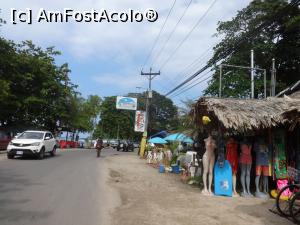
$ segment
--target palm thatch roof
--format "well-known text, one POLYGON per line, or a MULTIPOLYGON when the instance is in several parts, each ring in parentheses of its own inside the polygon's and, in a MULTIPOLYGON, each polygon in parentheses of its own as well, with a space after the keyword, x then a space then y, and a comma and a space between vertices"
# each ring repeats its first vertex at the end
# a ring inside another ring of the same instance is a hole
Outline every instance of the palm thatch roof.
POLYGON ((212 124, 216 125, 219 121, 227 130, 234 130, 240 132, 245 132, 249 131, 269 128, 288 123, 291 124, 295 121, 296 116, 289 117, 287 113, 292 111, 294 115, 300 115, 300 99, 287 97, 279 98, 268 98, 263 100, 251 99, 217 98, 201 97, 194 105, 190 113, 194 121, 200 128, 205 126, 202 121, 202 116, 208 116, 212 119, 212 124))
POLYGON ((299 98, 300 100, 300 90, 296 92, 294 92, 294 93, 290 95, 290 97, 295 98, 299 98))

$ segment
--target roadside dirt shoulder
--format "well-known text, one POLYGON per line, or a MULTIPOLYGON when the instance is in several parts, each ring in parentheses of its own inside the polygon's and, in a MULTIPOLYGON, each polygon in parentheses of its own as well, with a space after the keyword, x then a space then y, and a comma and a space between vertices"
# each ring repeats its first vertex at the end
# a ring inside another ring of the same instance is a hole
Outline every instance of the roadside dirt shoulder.
POLYGON ((274 204, 273 200, 266 201, 255 198, 233 198, 212 196, 214 197, 201 195, 199 188, 190 186, 186 184, 181 183, 179 176, 174 174, 159 174, 157 170, 147 165, 145 160, 141 160, 135 155, 115 155, 106 159, 110 178, 107 185, 117 189, 120 193, 121 199, 121 203, 119 207, 115 208, 111 215, 113 225, 180 225, 218 224, 227 225, 237 224, 247 225, 254 224, 258 225, 263 224, 277 225, 282 224, 293 224, 286 220, 268 211, 274 204))

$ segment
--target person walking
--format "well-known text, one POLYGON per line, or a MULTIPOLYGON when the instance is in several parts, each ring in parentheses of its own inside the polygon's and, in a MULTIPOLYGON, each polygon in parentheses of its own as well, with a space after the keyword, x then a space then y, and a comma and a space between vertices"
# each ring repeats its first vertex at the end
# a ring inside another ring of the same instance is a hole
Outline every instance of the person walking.
POLYGON ((103 142, 102 138, 98 138, 97 140, 96 147, 97 153, 97 157, 100 157, 100 154, 103 147, 103 142))

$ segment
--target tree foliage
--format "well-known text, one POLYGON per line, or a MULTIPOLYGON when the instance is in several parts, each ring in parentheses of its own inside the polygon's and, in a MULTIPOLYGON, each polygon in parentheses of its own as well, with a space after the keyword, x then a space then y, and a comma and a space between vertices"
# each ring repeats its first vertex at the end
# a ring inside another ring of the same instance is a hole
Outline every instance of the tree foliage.
MULTIPOLYGON (((220 59, 224 59, 223 63, 246 66, 250 66, 250 50, 253 49, 255 54, 255 66, 260 68, 267 69, 268 80, 270 80, 270 73, 272 58, 276 59, 277 78, 278 84, 277 90, 287 86, 300 79, 300 10, 298 4, 293 4, 294 1, 289 2, 285 0, 254 0, 245 8, 238 12, 231 21, 219 22, 216 35, 222 37, 221 42, 216 45, 214 49, 214 54, 210 62, 210 64, 220 59)), ((246 70, 239 70, 230 68, 225 70, 224 73, 232 71, 223 77, 223 96, 240 97, 249 97, 250 89, 250 71, 246 70)), ((217 95, 219 88, 219 71, 216 70, 212 80, 205 92, 206 95, 217 95)), ((257 98, 263 94, 263 77, 261 73, 257 73, 255 83, 255 92, 257 98)))
POLYGON ((89 131, 93 129, 93 121, 99 112, 99 107, 101 100, 98 96, 91 96, 86 100, 82 98, 76 90, 77 86, 70 82, 69 74, 70 70, 67 63, 59 66, 55 64, 55 57, 61 53, 50 47, 44 50, 34 44, 30 41, 25 41, 19 44, 0 38, 0 103, 1 107, 0 114, 0 126, 4 126, 8 127, 17 125, 39 127, 51 130, 57 129, 57 121, 59 121, 61 126, 70 130, 89 131))
MULTIPOLYGON (((111 96, 105 98, 102 103, 101 107, 100 120, 94 133, 94 137, 118 138, 117 137, 119 133, 119 138, 126 139, 133 139, 137 140, 141 137, 141 133, 134 132, 134 127, 135 111, 125 110, 116 109, 116 96, 111 96)), ((171 100, 160 94, 154 91, 153 92, 153 96, 149 110, 150 120, 148 127, 148 131, 150 135, 162 130, 169 129, 167 130, 174 129, 178 125, 177 108, 171 100)), ((129 93, 128 96, 138 98, 138 110, 146 110, 146 93, 138 94, 133 93, 129 93)))
MULTIPOLYGON (((149 123, 149 130, 150 134, 153 134, 162 130, 176 130, 178 126, 178 111, 177 107, 173 104, 172 100, 162 95, 157 92, 153 91, 153 97, 151 100, 149 111, 150 122, 149 123)), ((142 105, 145 101, 145 98, 142 98, 142 105)))

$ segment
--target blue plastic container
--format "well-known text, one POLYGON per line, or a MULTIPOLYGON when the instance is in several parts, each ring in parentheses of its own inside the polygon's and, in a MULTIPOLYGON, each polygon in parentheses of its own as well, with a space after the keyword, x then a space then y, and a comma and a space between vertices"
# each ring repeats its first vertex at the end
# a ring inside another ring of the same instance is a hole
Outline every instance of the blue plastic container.
POLYGON ((172 167, 172 172, 176 174, 179 174, 180 172, 180 170, 179 165, 174 165, 170 166, 172 167))
POLYGON ((159 168, 159 173, 165 173, 165 169, 164 165, 160 165, 159 168))

